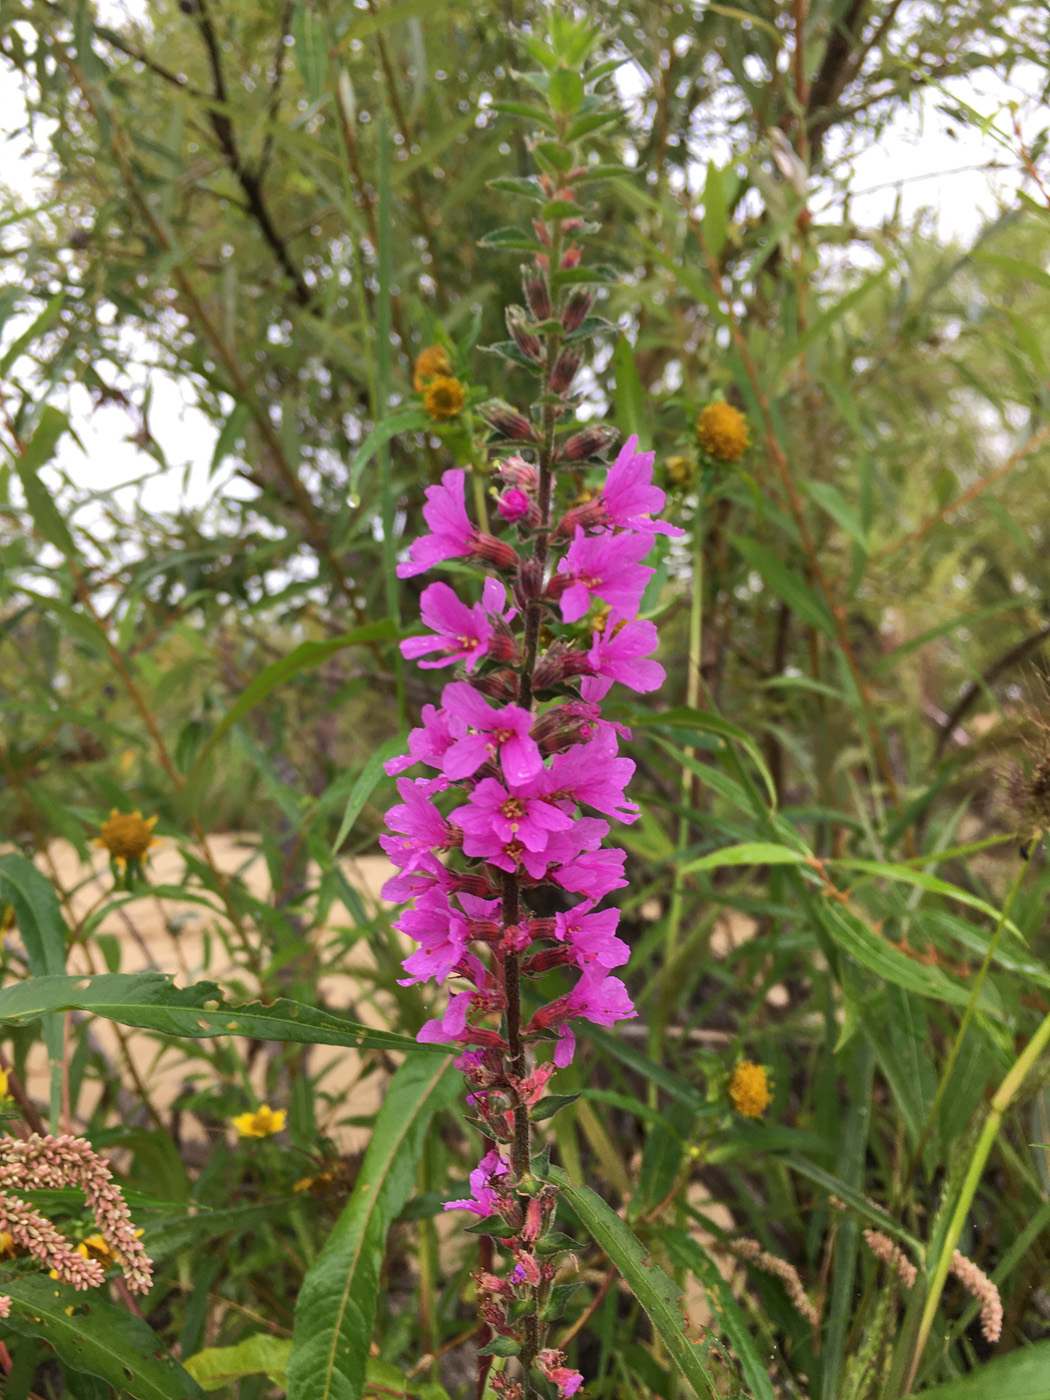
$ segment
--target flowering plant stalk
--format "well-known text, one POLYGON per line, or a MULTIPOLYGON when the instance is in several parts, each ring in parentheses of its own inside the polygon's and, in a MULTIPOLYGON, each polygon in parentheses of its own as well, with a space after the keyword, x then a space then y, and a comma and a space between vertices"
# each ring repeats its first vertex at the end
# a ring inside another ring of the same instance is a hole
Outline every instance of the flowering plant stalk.
POLYGON ((492 1383, 509 1400, 532 1395, 533 1367, 567 1398, 584 1380, 547 1341, 547 1323, 560 1309, 556 1192, 533 1148, 533 1123, 566 1101, 546 1097, 550 1077, 573 1060, 577 1019, 607 1026, 636 1014, 626 986, 613 972, 627 961, 629 948, 617 935, 618 909, 598 906, 625 883, 623 850, 603 845, 611 818, 632 823, 639 813, 624 791, 635 765, 618 754, 628 729, 602 718, 599 703, 615 682, 644 693, 662 684, 655 625, 636 615, 653 570, 644 563, 656 535, 682 533, 653 519, 665 495, 651 484, 654 454, 639 452, 636 436, 626 441, 597 490, 584 488, 584 474, 603 461, 617 434, 605 425, 572 423, 572 392, 585 339, 605 324, 590 315, 604 271, 584 268, 580 240, 590 229, 577 193, 590 174, 576 152, 576 138, 611 116, 579 73, 597 33, 555 18, 549 47, 530 43, 545 71, 530 78, 551 105, 533 149, 542 174, 508 185, 539 203, 531 237, 503 229, 491 242, 534 251, 523 272, 525 306, 507 309, 510 340, 495 349, 539 378, 531 413, 497 400, 481 409, 497 437, 515 450, 497 466, 496 535, 482 530, 467 516, 464 471, 450 470, 426 492, 426 534, 411 543, 399 576, 413 577, 448 559, 465 560, 487 571, 480 601, 468 606, 448 584, 433 581, 421 594, 421 614, 428 633, 402 642, 403 654, 430 668, 461 666, 463 679, 452 680, 409 738, 408 753, 386 765, 392 775, 423 763, 433 775, 397 778, 401 802, 389 810, 383 846, 398 870, 383 892, 392 901, 412 901, 395 926, 420 945, 405 961, 406 983, 455 980, 444 1014, 424 1024, 418 1039, 457 1046, 472 1119, 485 1138, 486 1152, 470 1177, 471 1197, 446 1204, 477 1215, 507 1261, 502 1273, 492 1261, 476 1275, 488 1356, 518 1357, 521 1379, 502 1373, 492 1383), (530 1010, 525 991, 557 967, 572 975, 571 989, 530 1010))

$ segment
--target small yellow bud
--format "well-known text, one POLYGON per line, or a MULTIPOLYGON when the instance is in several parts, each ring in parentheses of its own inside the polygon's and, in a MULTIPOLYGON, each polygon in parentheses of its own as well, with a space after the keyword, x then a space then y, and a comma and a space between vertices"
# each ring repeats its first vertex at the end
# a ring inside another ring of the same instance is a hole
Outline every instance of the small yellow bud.
POLYGON ((736 1111, 746 1118, 760 1118, 768 1107, 772 1099, 768 1074, 764 1066, 745 1060, 738 1064, 732 1074, 729 1084, 729 1096, 736 1111))
POLYGON ((451 363, 447 352, 442 346, 437 345, 424 348, 414 362, 413 387, 418 394, 424 391, 428 382, 438 376, 448 376, 451 371, 451 363))
POLYGON ((692 457, 681 455, 674 455, 667 459, 665 465, 665 471, 668 484, 679 489, 685 488, 692 484, 695 475, 696 465, 692 457))
POLYGON ((742 414, 730 404, 719 401, 707 405, 700 414, 697 421, 697 434, 700 445, 709 456, 721 462, 732 463, 740 460, 750 444, 748 425, 742 414))

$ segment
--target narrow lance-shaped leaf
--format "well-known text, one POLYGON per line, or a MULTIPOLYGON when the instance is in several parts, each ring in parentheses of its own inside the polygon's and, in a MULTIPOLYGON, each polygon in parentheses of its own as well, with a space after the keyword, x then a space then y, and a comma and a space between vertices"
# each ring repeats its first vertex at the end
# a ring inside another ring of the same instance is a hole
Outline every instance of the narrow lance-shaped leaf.
POLYGON ((22 1023, 54 1011, 83 1010, 128 1026, 192 1039, 231 1034, 269 1041, 306 1044, 326 1044, 356 1048, 420 1053, 430 1060, 438 1050, 401 1034, 372 1028, 284 997, 266 1005, 258 1002, 241 1005, 226 1003, 218 983, 200 982, 186 989, 176 988, 169 977, 156 973, 108 973, 85 977, 65 976, 36 977, 0 991, 0 1023, 22 1023))
POLYGON ((462 1082, 445 1059, 438 1063, 418 1056, 404 1064, 390 1082, 351 1198, 305 1280, 296 1307, 293 1347, 288 1366, 288 1400, 359 1400, 363 1394, 387 1231, 411 1192, 426 1133, 433 1114, 452 1102, 462 1082))

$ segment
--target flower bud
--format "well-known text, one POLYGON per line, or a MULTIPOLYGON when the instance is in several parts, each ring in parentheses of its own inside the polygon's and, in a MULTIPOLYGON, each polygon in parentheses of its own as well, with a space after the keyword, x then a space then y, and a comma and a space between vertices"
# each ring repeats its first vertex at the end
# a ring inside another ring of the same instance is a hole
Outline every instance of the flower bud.
POLYGON ((571 386, 579 366, 581 357, 579 353, 572 349, 566 349, 561 352, 552 371, 549 385, 551 392, 561 395, 565 394, 571 386))
POLYGON ((585 319, 594 304, 594 293, 578 290, 570 295, 562 314, 562 324, 564 331, 568 334, 578 329, 585 319))
POLYGON ((550 233, 545 222, 535 218, 532 222, 534 231, 539 241, 546 247, 551 247, 550 233))
POLYGON ((475 675, 471 679, 471 683, 476 690, 499 703, 511 703, 517 700, 519 692, 517 672, 510 670, 502 670, 479 677, 475 675))
POLYGON ((538 484, 538 474, 536 468, 519 456, 514 455, 499 463, 497 468, 504 483, 510 487, 516 487, 525 491, 536 491, 538 484))
POLYGON ((543 581, 543 572, 535 559, 525 559, 521 564, 517 585, 515 589, 516 601, 523 608, 541 596, 543 581))
POLYGON ((477 410, 482 419, 497 433, 513 441, 529 442, 534 440, 533 429, 527 418, 511 406, 500 400, 494 399, 482 404, 477 410))
POLYGON ((570 461, 582 461, 598 455, 620 436, 617 430, 605 425, 596 424, 587 426, 568 437, 560 446, 559 460, 570 461))
POLYGON ((563 269, 569 269, 577 267, 580 263, 582 259, 582 249, 577 245, 572 244, 568 247, 563 254, 561 259, 560 266, 563 269))
POLYGON ((494 568, 508 570, 516 568, 519 563, 519 555, 509 544, 483 532, 478 532, 471 545, 469 558, 490 564, 494 568))
POLYGON ((526 357, 537 365, 543 361, 543 348, 538 337, 524 328, 525 317, 521 307, 508 306, 505 313, 505 319, 508 330, 518 347, 526 357))
POLYGON ((544 278, 528 269, 523 269, 523 285, 526 304, 532 316, 538 321, 547 320, 551 315, 551 305, 548 287, 544 278))

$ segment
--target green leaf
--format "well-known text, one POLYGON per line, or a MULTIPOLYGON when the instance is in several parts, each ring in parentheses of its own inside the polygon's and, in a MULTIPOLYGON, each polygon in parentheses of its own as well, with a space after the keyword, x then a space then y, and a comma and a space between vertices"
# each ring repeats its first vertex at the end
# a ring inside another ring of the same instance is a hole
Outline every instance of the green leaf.
POLYGON ((42 311, 31 324, 12 344, 0 361, 0 378, 6 375, 19 357, 27 348, 44 335, 60 314, 66 300, 66 292, 58 292, 48 302, 42 311))
POLYGON ((718 1397, 720 1392, 704 1365, 702 1359, 710 1344, 704 1339, 693 1339, 688 1334, 688 1322, 681 1308, 682 1291, 663 1269, 651 1262, 647 1249, 611 1207, 589 1187, 573 1183, 561 1169, 551 1166, 550 1178, 558 1185, 581 1222, 617 1269, 650 1319, 673 1361, 698 1396, 718 1397))
MULTIPOLYGON (((1013 277, 1031 281, 1050 291, 1050 275, 1045 268, 1022 259, 981 252, 976 252, 971 255, 975 260, 998 268, 1013 277)), ((0 366, 1 373, 4 366, 0 366)))
POLYGON ((452 1102, 461 1088, 461 1078, 444 1056, 440 1063, 419 1056, 406 1062, 390 1080, 352 1196, 315 1262, 306 1275, 296 1305, 293 1347, 288 1366, 288 1400, 359 1400, 363 1392, 388 1228, 409 1197, 431 1117, 452 1102))
POLYGON ((237 402, 231 411, 217 439, 209 470, 209 477, 213 475, 224 459, 233 452, 238 442, 244 437, 245 431, 251 419, 251 408, 247 403, 237 402))
POLYGON ((833 326, 887 278, 889 271, 888 266, 869 277, 821 315, 807 329, 789 348, 776 367, 773 378, 778 378, 794 361, 813 345, 824 342, 833 326))
POLYGON ((829 483, 810 480, 803 483, 803 489, 816 504, 836 521, 857 544, 867 553, 869 547, 868 537, 859 517, 837 489, 829 483))
POLYGON ((328 66, 328 45, 323 18, 307 5, 298 4, 293 7, 290 27, 294 42, 296 61, 308 100, 312 103, 317 102, 323 94, 328 66))
POLYGON ((71 535, 50 493, 39 480, 38 470, 53 457, 59 438, 68 428, 68 419, 50 404, 44 406, 35 430, 23 454, 14 458, 15 465, 35 527, 41 536, 68 557, 76 557, 77 552, 71 535))
POLYGON ((614 393, 614 416, 616 425, 626 437, 636 433, 643 444, 648 441, 648 429, 646 417, 646 396, 637 369, 632 349, 625 337, 621 336, 617 342, 613 355, 614 393))
POLYGON ((672 1257, 703 1287, 712 1313, 728 1339, 732 1353, 738 1361, 743 1378, 754 1400, 776 1400, 767 1366, 756 1347, 748 1321, 714 1262, 691 1236, 679 1229, 665 1229, 660 1235, 672 1257))
POLYGON ((384 775, 384 765, 386 761, 402 752, 405 746, 404 737, 398 736, 384 743, 369 759, 349 795, 340 827, 331 849, 333 855, 337 855, 345 839, 375 787, 384 775))
POLYGON ((36 1273, 20 1276, 0 1269, 0 1293, 10 1296, 13 1304, 4 1325, 27 1337, 43 1339, 71 1369, 100 1377, 123 1395, 128 1394, 139 1400, 199 1400, 203 1393, 195 1381, 167 1352, 162 1341, 143 1319, 106 1301, 98 1289, 86 1294, 36 1273))
POLYGON ((725 245, 727 234, 727 208, 722 173, 713 161, 709 161, 706 173, 704 195, 703 236, 709 252, 715 260, 719 258, 725 245))
POLYGON ((972 1372, 947 1383, 919 1393, 917 1400, 996 1400, 1050 1400, 1050 1341, 1044 1340, 996 1358, 972 1372))
POLYGON ((340 48, 345 48, 353 39, 362 39, 387 27, 413 19, 433 19, 449 7, 450 0, 391 0, 391 2, 380 7, 374 12, 355 18, 349 22, 343 32, 340 48))
POLYGON ((812 858, 806 854, 775 843, 759 842, 748 842, 726 847, 690 861, 680 868, 682 874, 691 873, 701 870, 719 868, 724 866, 805 864, 812 858))
MULTIPOLYGON (((979 897, 958 886, 922 871, 905 865, 857 859, 832 859, 828 863, 834 866, 862 872, 911 885, 945 897, 979 911, 995 922, 1000 918, 1000 910, 979 897)), ((1003 925, 1023 942, 1024 938, 1016 924, 1008 918, 1003 925)))
POLYGON ((377 1030, 284 997, 265 1005, 261 1003, 233 1004, 224 1001, 222 989, 213 982, 199 982, 185 989, 176 988, 169 976, 151 972, 134 974, 108 973, 82 977, 68 976, 34 977, 0 991, 0 1023, 23 1023, 55 1011, 82 1010, 128 1026, 192 1039, 230 1034, 283 1043, 326 1044, 362 1049, 373 1048, 404 1052, 425 1051, 424 1060, 440 1049, 393 1032, 377 1030))
POLYGON ((426 414, 417 408, 384 419, 374 427, 361 444, 354 457, 349 474, 349 494, 354 497, 358 491, 361 476, 365 468, 380 450, 384 446, 400 433, 425 430, 430 422, 426 414))
POLYGON ((512 1338, 501 1336, 496 1336, 486 1345, 478 1349, 477 1356, 493 1356, 506 1357, 517 1356, 520 1352, 521 1344, 512 1338))
POLYGON ((557 67, 550 76, 549 96, 552 109, 561 116, 575 112, 583 102, 584 92, 583 81, 579 74, 564 67, 557 67))
POLYGON ((292 1345, 292 1341, 263 1333, 257 1333, 232 1346, 204 1349, 185 1361, 185 1368, 205 1391, 218 1390, 247 1375, 265 1375, 274 1384, 284 1389, 286 1385, 285 1373, 292 1345))
MULTIPOLYGON (((894 944, 872 929, 852 912, 826 900, 820 907, 821 922, 835 943, 845 952, 884 980, 926 997, 962 1006, 968 1005, 969 995, 965 987, 949 978, 939 967, 926 965, 910 958, 894 944)), ((994 1012, 995 1008, 983 996, 980 1003, 984 1010, 994 1012)))
POLYGON ((36 978, 65 972, 67 930, 57 895, 49 880, 24 856, 17 852, 10 852, 0 857, 0 904, 10 904, 14 910, 20 935, 28 957, 30 969, 36 978))
POLYGON ((827 636, 835 638, 834 622, 823 600, 770 550, 749 538, 735 535, 730 537, 733 545, 746 562, 758 572, 771 591, 788 604, 799 617, 810 623, 827 636))
POLYGON ((301 671, 319 664, 346 647, 393 639, 400 635, 396 624, 387 618, 364 626, 344 635, 321 641, 306 641, 268 667, 245 690, 220 722, 198 754, 188 782, 190 788, 198 781, 204 763, 227 732, 279 686, 301 671))

